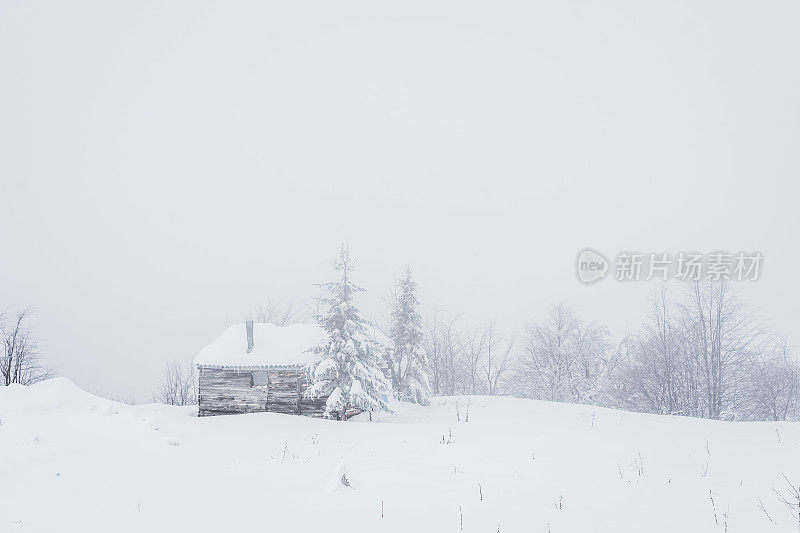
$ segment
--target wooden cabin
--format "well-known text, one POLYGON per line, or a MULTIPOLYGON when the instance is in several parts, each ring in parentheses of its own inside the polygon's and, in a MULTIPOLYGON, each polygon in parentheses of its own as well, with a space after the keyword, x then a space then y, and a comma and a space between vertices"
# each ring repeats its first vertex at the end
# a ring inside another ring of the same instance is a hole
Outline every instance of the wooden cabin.
POLYGON ((200 416, 261 412, 274 412, 318 416, 322 416, 325 408, 325 398, 310 400, 303 397, 303 393, 310 383, 310 374, 314 360, 310 348, 319 344, 325 338, 325 332, 316 325, 300 324, 283 327, 250 321, 230 326, 219 338, 199 352, 195 359, 199 380, 198 400, 200 416))

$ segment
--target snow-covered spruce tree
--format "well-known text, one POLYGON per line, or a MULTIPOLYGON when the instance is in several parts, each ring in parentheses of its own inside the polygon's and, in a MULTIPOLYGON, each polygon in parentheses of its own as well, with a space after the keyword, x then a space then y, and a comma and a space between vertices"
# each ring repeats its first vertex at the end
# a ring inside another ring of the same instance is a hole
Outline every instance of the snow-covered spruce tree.
POLYGON ((381 370, 375 343, 368 336, 365 321, 353 303, 354 294, 364 290, 353 284, 351 277, 354 267, 347 247, 343 246, 338 259, 333 262, 333 268, 341 277, 336 281, 322 284, 323 296, 318 299, 323 312, 315 317, 320 326, 327 332, 327 338, 312 350, 319 361, 313 372, 313 381, 305 393, 306 397, 314 399, 327 396, 325 416, 346 420, 346 410, 350 407, 368 411, 390 411, 389 407, 383 396, 391 390, 381 370))
POLYGON ((407 268, 405 277, 396 283, 392 307, 389 335, 392 341, 392 346, 384 352, 387 372, 391 381, 395 397, 402 400, 427 405, 430 392, 429 380, 427 374, 428 362, 423 346, 423 321, 417 310, 419 303, 416 296, 416 283, 413 279, 411 269, 407 268))

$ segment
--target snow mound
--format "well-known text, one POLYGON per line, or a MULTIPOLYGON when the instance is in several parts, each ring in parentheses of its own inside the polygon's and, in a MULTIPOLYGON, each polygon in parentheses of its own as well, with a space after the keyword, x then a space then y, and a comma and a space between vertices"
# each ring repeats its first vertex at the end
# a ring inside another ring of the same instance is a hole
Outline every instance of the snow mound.
POLYGON ((35 406, 49 408, 91 409, 101 405, 117 404, 115 402, 93 395, 74 384, 71 380, 63 377, 58 377, 45 380, 29 386, 13 385, 6 387, 0 387, 0 403, 6 404, 13 403, 19 406, 35 406))

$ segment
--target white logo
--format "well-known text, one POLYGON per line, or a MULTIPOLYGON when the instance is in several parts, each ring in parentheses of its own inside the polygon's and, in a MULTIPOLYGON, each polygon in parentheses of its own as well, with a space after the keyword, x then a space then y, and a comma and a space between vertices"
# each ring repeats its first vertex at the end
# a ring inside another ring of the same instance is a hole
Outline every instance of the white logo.
POLYGON ((588 248, 583 250, 578 254, 576 266, 577 270, 577 275, 580 281, 587 284, 591 284, 603 279, 606 275, 609 269, 609 262, 601 253, 593 249, 588 248))

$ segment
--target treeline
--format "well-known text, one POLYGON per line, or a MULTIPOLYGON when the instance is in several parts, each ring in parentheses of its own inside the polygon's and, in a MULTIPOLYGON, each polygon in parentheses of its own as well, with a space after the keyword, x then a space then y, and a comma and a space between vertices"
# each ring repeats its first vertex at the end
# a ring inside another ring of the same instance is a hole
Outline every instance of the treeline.
MULTIPOLYGON (((589 404, 642 412, 731 420, 800 420, 800 367, 784 340, 762 326, 733 290, 732 284, 721 281, 665 285, 652 297, 650 311, 637 333, 613 343, 605 325, 580 320, 566 304, 552 306, 545 321, 529 323, 518 337, 502 334, 494 322, 478 327, 465 327, 461 318, 448 318, 437 312, 423 320, 418 312, 417 287, 410 270, 396 283, 384 318, 370 321, 380 338, 376 364, 382 368, 396 398, 425 404, 429 395, 444 396, 470 394, 505 395, 551 401, 589 404)), ((303 315, 288 308, 268 304, 255 312, 256 320, 284 325, 303 320, 303 315)))
POLYGON ((445 320, 437 314, 426 321, 424 344, 431 392, 436 395, 481 394, 503 394, 542 400, 590 404, 643 412, 731 420, 795 420, 800 418, 800 367, 783 339, 769 332, 756 321, 753 315, 725 282, 696 283, 680 285, 678 296, 671 296, 666 285, 653 297, 650 313, 638 332, 616 344, 610 341, 607 328, 596 323, 586 323, 577 318, 565 304, 552 307, 546 321, 530 323, 519 339, 503 339, 492 323, 479 330, 461 331, 456 320, 445 320))
MULTIPOLYGON (((396 398, 426 404, 428 396, 475 395, 505 395, 549 401, 589 404, 642 412, 731 420, 800 420, 800 367, 783 339, 763 327, 732 289, 732 285, 723 281, 664 284, 652 298, 649 314, 637 332, 614 344, 605 325, 580 320, 566 304, 552 306, 545 321, 529 323, 518 337, 502 334, 494 322, 478 327, 465 327, 461 318, 448 318, 437 312, 424 320, 418 312, 417 287, 410 270, 396 283, 384 318, 370 321, 379 339, 375 365, 381 367, 396 398)), ((268 304, 255 312, 256 320, 284 325, 303 320, 303 315, 288 308, 268 304)))

